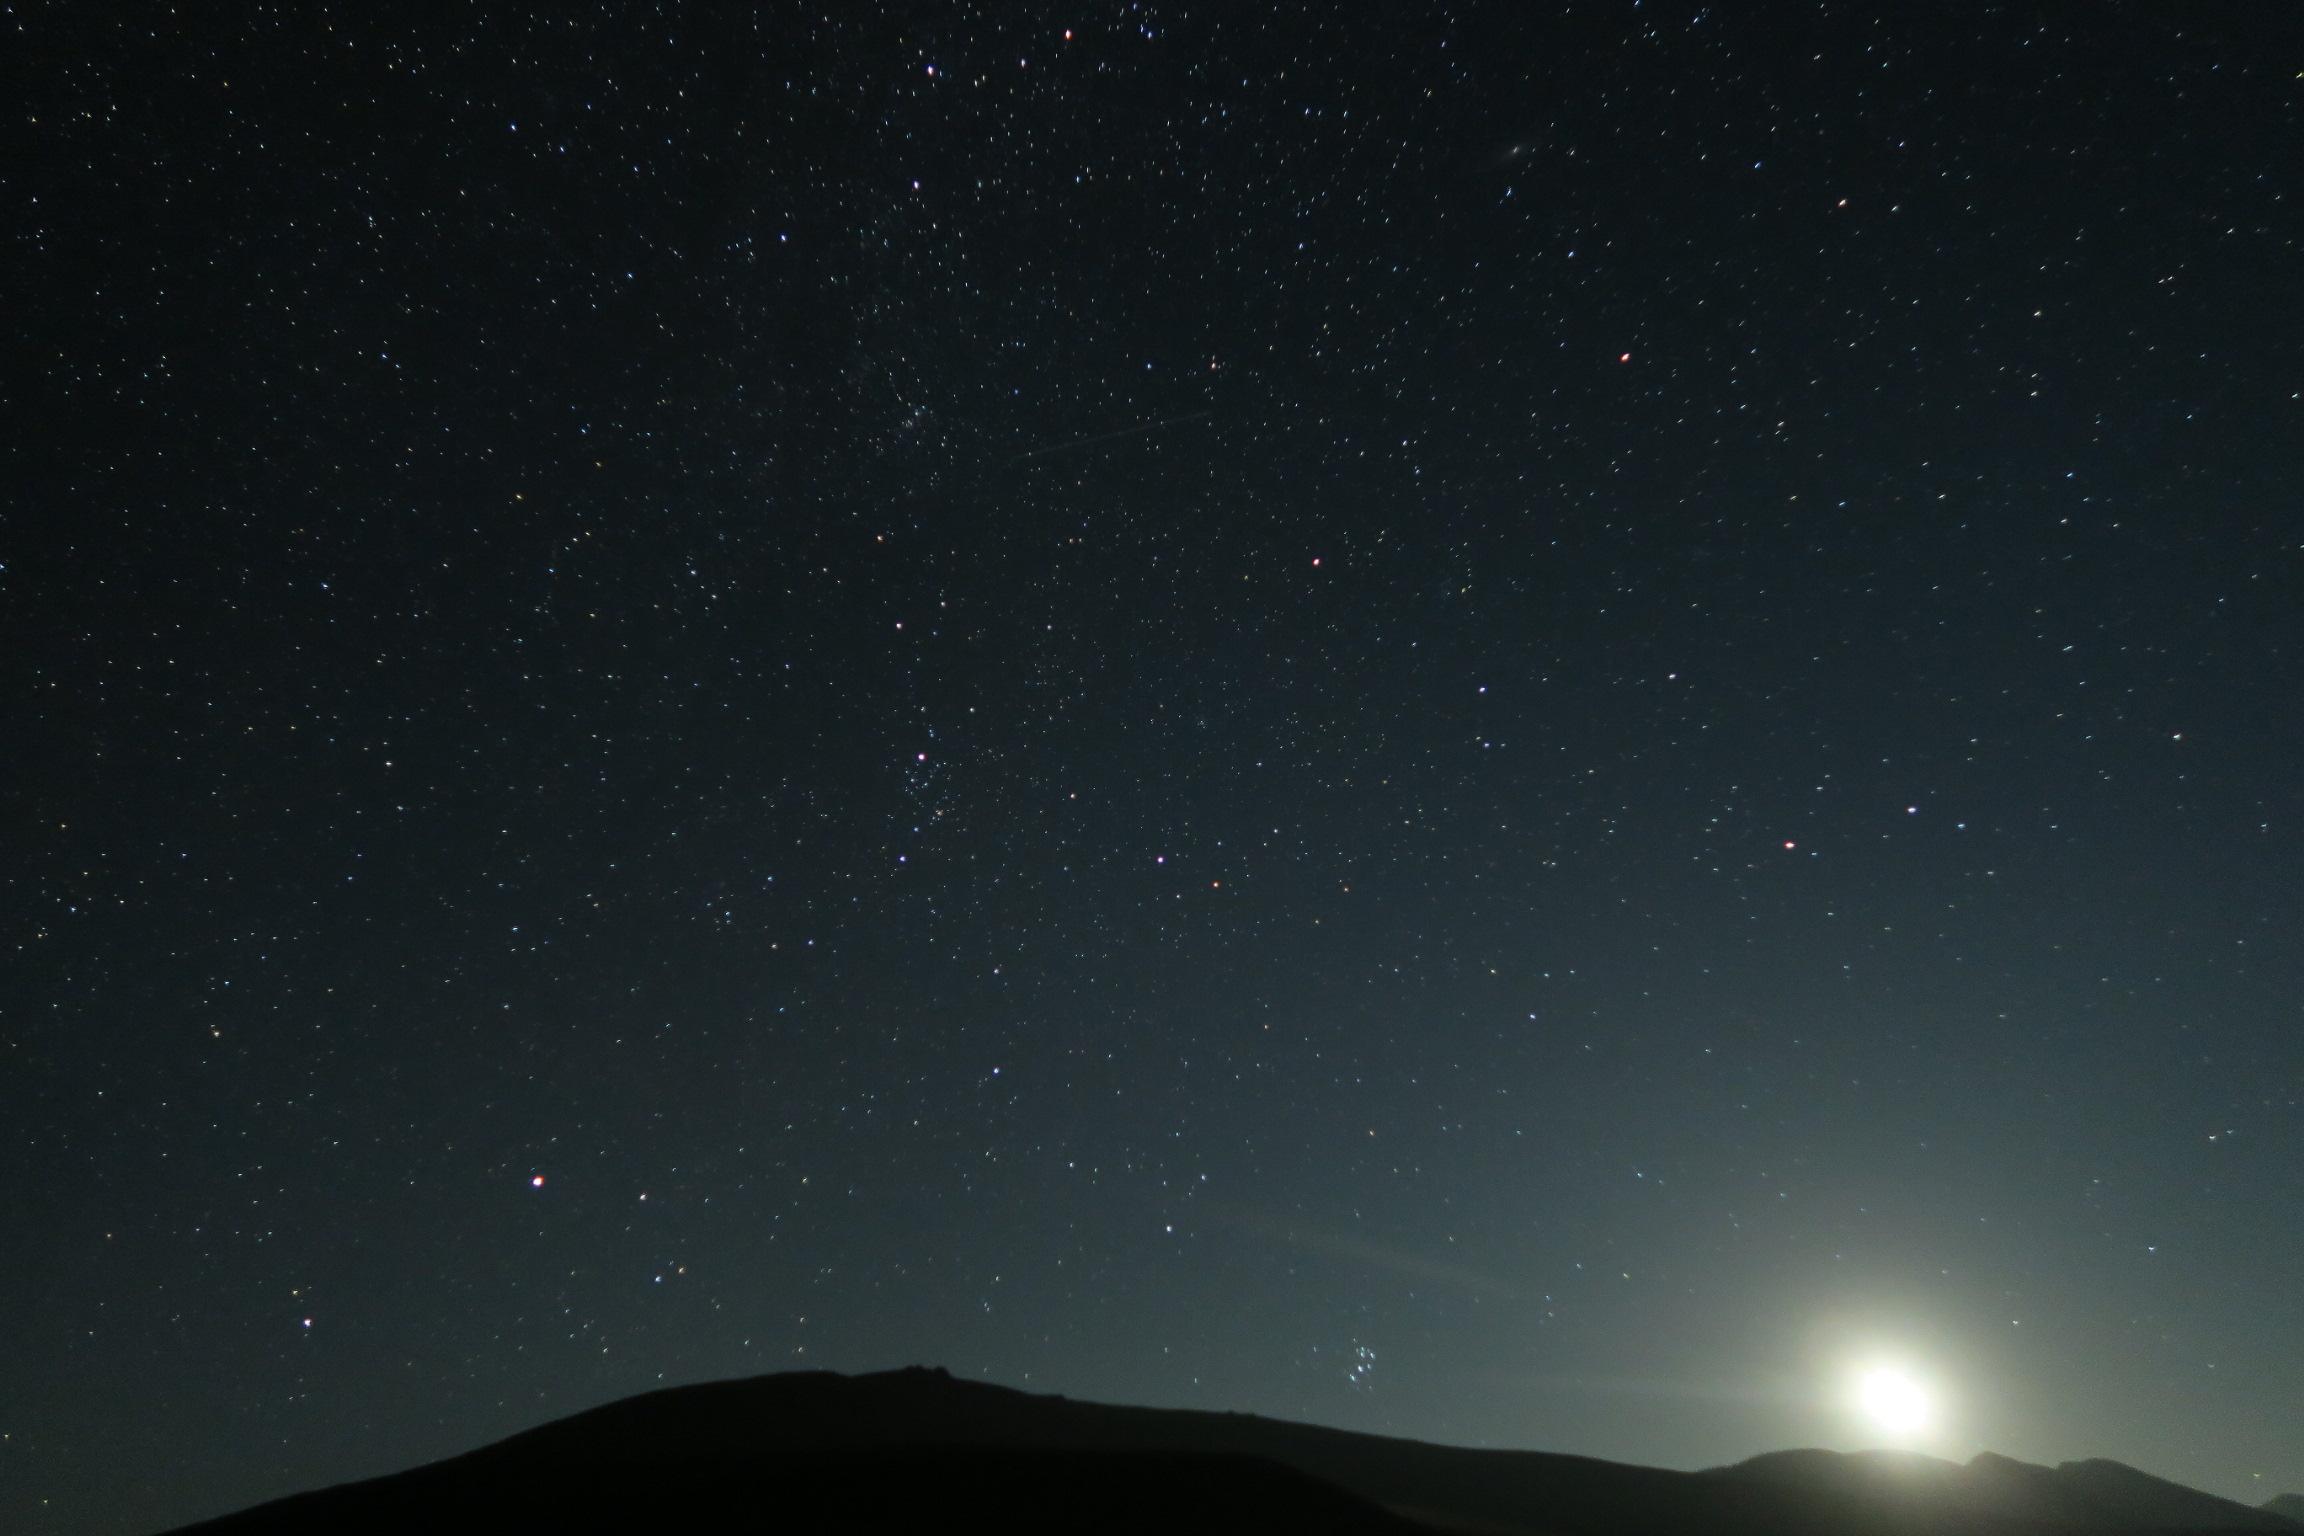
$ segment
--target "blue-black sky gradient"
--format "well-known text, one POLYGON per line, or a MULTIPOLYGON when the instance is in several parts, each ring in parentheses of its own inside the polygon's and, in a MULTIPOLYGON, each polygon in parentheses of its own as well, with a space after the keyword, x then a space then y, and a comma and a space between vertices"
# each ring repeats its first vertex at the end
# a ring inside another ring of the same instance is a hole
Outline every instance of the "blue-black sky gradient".
POLYGON ((0 1527, 50 1536, 123 1536, 443 1455, 636 1390, 760 1371, 929 1364, 1028 1388, 1679 1466, 1877 1438, 1844 1401, 1857 1362, 1900 1357, 1943 1395, 1928 1450, 2117 1459, 2251 1503, 2302 1487, 2304 674, 2304 16, 2288 5, 1139 4, 151 8, 39 2, 10 10, 0 694, 6 980, 0 999, 0 1527))

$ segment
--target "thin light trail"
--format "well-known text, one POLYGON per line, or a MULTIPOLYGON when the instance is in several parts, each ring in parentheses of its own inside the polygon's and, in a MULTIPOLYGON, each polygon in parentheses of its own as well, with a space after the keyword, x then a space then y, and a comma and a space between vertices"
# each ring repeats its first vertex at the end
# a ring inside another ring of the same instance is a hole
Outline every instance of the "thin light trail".
POLYGON ((1212 414, 1211 410, 1203 409, 1191 413, 1081 438, 1018 454, 1013 463, 1057 454, 1101 443, 1139 435, 1206 418, 1212 414))

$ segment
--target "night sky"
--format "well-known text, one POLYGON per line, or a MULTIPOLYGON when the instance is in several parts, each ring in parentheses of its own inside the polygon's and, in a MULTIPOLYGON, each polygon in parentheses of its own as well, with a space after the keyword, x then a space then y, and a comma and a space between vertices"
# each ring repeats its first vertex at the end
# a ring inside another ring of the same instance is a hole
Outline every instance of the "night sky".
POLYGON ((0 13, 7 77, 0 805, 0 1526, 120 1536, 443 1455, 637 1390, 732 1375, 925 1363, 1030 1389, 1692 1468, 1801 1444, 2118 1459, 2252 1503, 2304 1484, 2304 788, 2304 16, 2288 5, 1183 4, 523 7, 109 6, 69 0, 0 13), (1851 1400, 1853 1374, 1885 1363, 1931 1394, 1927 1422, 1899 1438, 1851 1400))

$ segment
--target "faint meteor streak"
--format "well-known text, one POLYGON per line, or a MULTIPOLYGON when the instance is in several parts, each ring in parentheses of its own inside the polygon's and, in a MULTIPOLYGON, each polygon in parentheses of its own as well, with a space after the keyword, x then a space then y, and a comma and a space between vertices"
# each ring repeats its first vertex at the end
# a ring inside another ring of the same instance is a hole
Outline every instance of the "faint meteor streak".
POLYGON ((1197 1215, 1293 1247, 1382 1269, 1413 1279, 1445 1285, 1474 1293, 1519 1300, 1527 1300, 1527 1293, 1512 1283, 1470 1267, 1431 1259, 1404 1249, 1373 1242, 1352 1233, 1315 1228, 1300 1222, 1280 1219, 1254 1208, 1202 1201, 1195 1205, 1197 1215))

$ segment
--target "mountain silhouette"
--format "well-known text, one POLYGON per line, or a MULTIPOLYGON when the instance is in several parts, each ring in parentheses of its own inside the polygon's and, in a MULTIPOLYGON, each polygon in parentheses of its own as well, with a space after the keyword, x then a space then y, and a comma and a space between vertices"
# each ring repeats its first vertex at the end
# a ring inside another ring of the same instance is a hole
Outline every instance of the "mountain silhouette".
POLYGON ((2261 1510, 2279 1515, 2304 1526, 2304 1494, 2285 1493, 2276 1496, 2259 1506, 2261 1510))
POLYGON ((435 1465, 285 1499, 183 1529, 183 1536, 504 1532, 810 1532, 963 1526, 990 1531, 1457 1533, 1461 1536, 1607 1536, 1636 1531, 1688 1536, 2055 1536, 2304 1531, 2304 1524, 2100 1460, 2041 1467, 1986 1454, 1964 1465, 1906 1453, 1783 1452, 1693 1474, 1548 1453, 1454 1448, 1235 1414, 1119 1407, 1026 1393, 916 1368, 864 1376, 794 1373, 671 1389, 602 1406, 435 1465))

